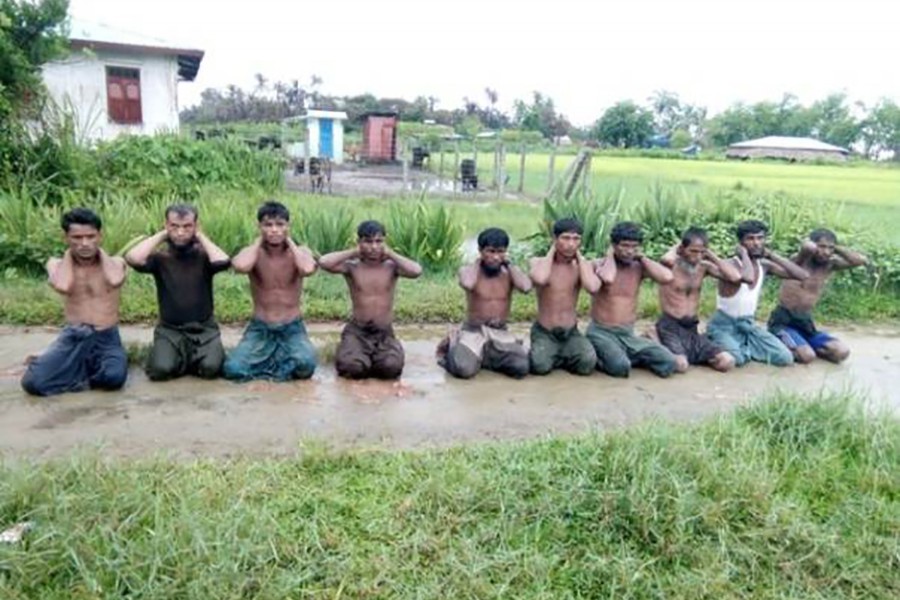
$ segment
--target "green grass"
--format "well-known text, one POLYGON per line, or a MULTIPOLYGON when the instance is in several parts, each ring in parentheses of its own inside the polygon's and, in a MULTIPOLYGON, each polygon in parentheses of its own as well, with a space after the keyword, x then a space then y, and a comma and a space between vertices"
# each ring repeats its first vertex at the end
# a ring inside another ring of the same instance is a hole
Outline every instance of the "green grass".
MULTIPOLYGON (((844 165, 796 164, 774 162, 758 162, 683 160, 598 155, 593 158, 591 188, 602 193, 623 186, 630 195, 650 194, 651 187, 657 182, 682 186, 689 195, 705 196, 718 190, 746 190, 759 193, 781 192, 810 201, 845 204, 847 218, 858 226, 872 230, 875 234, 900 246, 900 172, 898 166, 856 162, 844 165)), ((526 158, 525 193, 540 196, 547 190, 549 159, 548 154, 529 154, 526 158)), ((507 171, 510 175, 509 190, 518 186, 519 155, 507 154, 507 171)), ((481 153, 478 160, 481 180, 486 184, 490 183, 493 155, 481 153)), ((573 155, 557 155, 555 165, 555 178, 559 179, 574 159, 573 155)))
POLYGON ((166 459, 118 460, 97 454, 40 464, 0 464, 0 524, 29 520, 36 525, 20 545, 0 545, 0 596, 7 600, 113 598, 169 599, 308 598, 892 598, 900 593, 900 425, 896 419, 868 414, 851 399, 777 397, 696 426, 653 424, 613 434, 473 446, 432 452, 333 452, 307 444, 294 459, 175 462, 166 459))

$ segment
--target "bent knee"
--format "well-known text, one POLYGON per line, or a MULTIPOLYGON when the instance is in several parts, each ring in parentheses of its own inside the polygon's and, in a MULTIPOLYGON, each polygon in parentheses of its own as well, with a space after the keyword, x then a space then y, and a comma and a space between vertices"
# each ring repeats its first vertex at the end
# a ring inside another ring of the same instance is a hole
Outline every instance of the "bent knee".
POLYGON ((379 379, 397 379, 401 376, 404 365, 404 361, 401 359, 396 359, 393 358, 379 361, 372 366, 371 375, 379 379))
POLYGON ((613 377, 621 378, 625 378, 629 377, 631 370, 631 365, 629 361, 625 360, 599 360, 597 363, 597 369, 604 373, 613 377))
POLYGON ((122 368, 105 372, 94 378, 91 382, 92 387, 104 390, 116 390, 120 389, 125 385, 127 378, 127 368, 122 368))

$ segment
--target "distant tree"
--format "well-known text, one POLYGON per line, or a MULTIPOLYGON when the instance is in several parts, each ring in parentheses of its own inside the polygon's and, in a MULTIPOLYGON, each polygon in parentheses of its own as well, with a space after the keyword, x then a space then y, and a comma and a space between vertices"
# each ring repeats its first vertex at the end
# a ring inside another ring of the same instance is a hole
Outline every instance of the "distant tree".
POLYGON ((848 148, 860 138, 862 131, 862 123, 853 116, 845 94, 839 93, 830 95, 824 99, 816 102, 810 107, 809 112, 813 122, 812 131, 813 136, 825 142, 848 148))
POLYGON ((517 99, 514 104, 514 114, 513 121, 517 128, 534 131, 540 131, 545 138, 551 139, 566 134, 571 128, 569 121, 562 115, 557 113, 553 100, 548 96, 544 96, 540 91, 534 91, 531 104, 517 99))
POLYGON ((41 105, 37 100, 45 93, 41 77, 41 65, 65 54, 67 39, 62 30, 68 8, 68 0, 38 0, 30 2, 18 0, 0 0, 0 123, 6 124, 23 115, 23 111, 35 110, 41 105))
POLYGON ((41 65, 66 54, 67 40, 63 30, 68 8, 68 0, 37 0, 30 2, 15 0, 0 0, 0 180, 15 176, 30 165, 28 148, 32 145, 25 124, 27 120, 34 119, 40 115, 45 90, 41 77, 41 65))
POLYGON ((653 113, 629 100, 619 102, 605 111, 593 128, 593 137, 603 144, 621 148, 644 147, 654 132, 654 120, 653 113))
POLYGON ((900 107, 891 99, 882 99, 879 103, 870 109, 866 117, 861 124, 861 136, 867 155, 872 158, 877 158, 882 152, 890 150, 894 152, 893 160, 900 161, 900 107))

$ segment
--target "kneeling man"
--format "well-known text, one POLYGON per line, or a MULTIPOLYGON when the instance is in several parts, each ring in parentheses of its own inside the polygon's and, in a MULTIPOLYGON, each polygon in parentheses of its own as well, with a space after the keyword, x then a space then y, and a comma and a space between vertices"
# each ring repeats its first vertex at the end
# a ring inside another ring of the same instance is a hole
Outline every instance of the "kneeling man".
POLYGON ((344 275, 349 288, 352 304, 352 318, 343 330, 335 359, 338 376, 353 379, 373 378, 384 379, 398 379, 402 373, 405 357, 402 345, 396 338, 392 327, 394 293, 398 277, 418 278, 423 270, 417 262, 397 254, 385 244, 385 228, 378 221, 365 221, 358 226, 358 243, 356 248, 326 254, 320 258, 319 265, 326 271, 344 275))
POLYGON ((776 335, 792 353, 797 362, 809 363, 818 356, 834 363, 840 363, 849 356, 850 350, 844 343, 825 332, 817 330, 812 318, 812 311, 820 299, 826 283, 834 272, 867 264, 867 259, 859 253, 838 245, 836 235, 828 229, 817 229, 810 234, 810 239, 803 243, 797 256, 793 258, 794 262, 809 272, 807 280, 783 280, 781 286, 778 307, 771 313, 768 325, 769 331, 776 335))
POLYGON ((23 389, 31 395, 45 396, 86 390, 90 388, 113 390, 123 387, 127 376, 127 358, 117 328, 119 313, 120 291, 126 275, 126 265, 121 258, 108 256, 100 247, 102 223, 99 217, 89 209, 77 208, 64 214, 61 223, 68 248, 62 258, 50 258, 46 265, 50 285, 64 297, 66 325, 55 342, 42 354, 30 362, 21 382, 23 389))
POLYGON ((314 257, 307 249, 298 247, 290 235, 290 213, 282 203, 266 201, 257 212, 260 236, 253 244, 241 250, 232 260, 232 267, 236 272, 249 274, 255 315, 248 325, 238 346, 230 353, 223 366, 223 373, 226 378, 239 381, 262 379, 281 381, 311 378, 316 366, 315 350, 309 339, 302 318, 301 302, 303 279, 313 274, 317 267, 314 257))
POLYGON ((510 238, 504 230, 492 227, 478 235, 479 257, 473 264, 462 267, 459 272, 459 284, 465 290, 467 298, 467 321, 439 346, 439 363, 452 375, 464 379, 474 377, 482 367, 516 378, 521 378, 529 373, 529 352, 521 340, 508 331, 507 325, 513 290, 528 294, 532 286, 529 277, 514 265, 510 264, 506 256, 510 238))

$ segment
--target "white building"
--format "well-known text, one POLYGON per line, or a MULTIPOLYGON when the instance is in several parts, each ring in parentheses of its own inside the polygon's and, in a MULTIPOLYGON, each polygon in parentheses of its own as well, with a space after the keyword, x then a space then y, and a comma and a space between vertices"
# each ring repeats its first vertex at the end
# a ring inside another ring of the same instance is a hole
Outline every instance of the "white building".
POLYGON ((52 97, 62 109, 73 114, 81 137, 85 139, 111 139, 123 133, 136 134, 151 134, 161 132, 178 132, 179 118, 177 87, 179 81, 194 81, 204 54, 202 50, 182 48, 158 39, 113 29, 104 25, 73 20, 70 27, 71 54, 67 57, 43 66, 43 79, 52 97))
POLYGON ((343 162, 343 121, 348 118, 346 113, 340 111, 308 110, 305 116, 307 123, 307 133, 308 155, 312 157, 330 158, 334 163, 339 164, 343 162))

